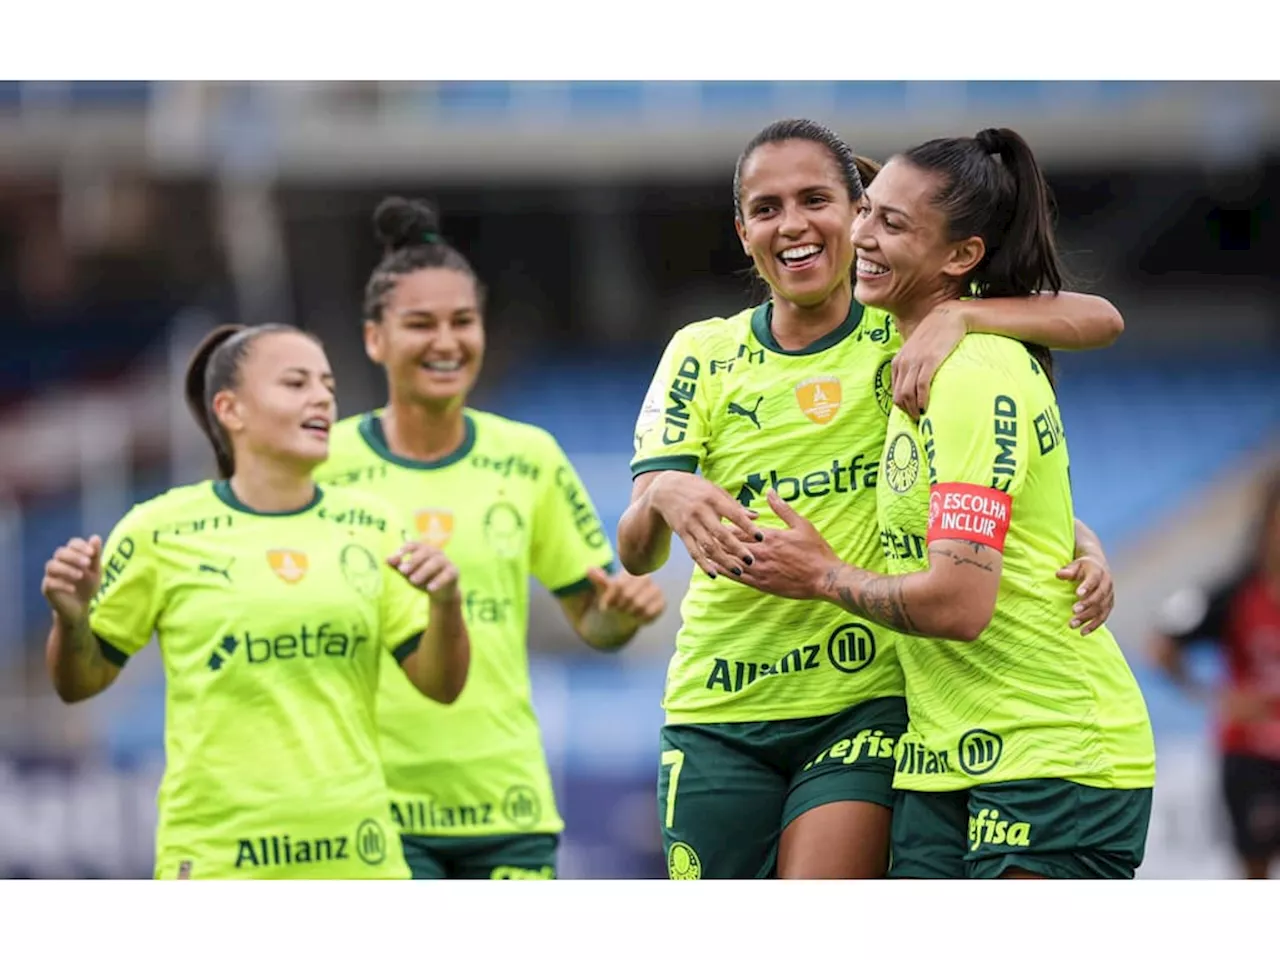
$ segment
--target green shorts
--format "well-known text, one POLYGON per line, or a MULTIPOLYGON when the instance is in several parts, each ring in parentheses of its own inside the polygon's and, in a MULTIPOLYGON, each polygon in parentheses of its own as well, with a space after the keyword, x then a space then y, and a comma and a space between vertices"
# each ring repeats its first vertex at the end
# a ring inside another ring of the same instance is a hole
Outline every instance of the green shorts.
POLYGON ((893 816, 890 877, 926 879, 995 879, 1012 867, 1054 879, 1132 879, 1144 855, 1152 802, 1152 789, 1102 789, 1059 779, 1039 779, 987 784, 960 791, 936 793, 900 790, 893 816))
POLYGON ((893 808, 893 749, 907 722, 905 698, 889 697, 867 701, 830 716, 779 721, 665 725, 661 733, 661 765, 658 780, 658 807, 669 876, 673 879, 764 879, 775 874, 779 838, 786 825, 810 809, 838 801, 863 801, 893 808))
POLYGON ((546 880, 556 878, 556 856, 559 838, 556 834, 524 834, 472 837, 439 837, 402 834, 401 839, 405 858, 414 880, 447 879, 546 880))

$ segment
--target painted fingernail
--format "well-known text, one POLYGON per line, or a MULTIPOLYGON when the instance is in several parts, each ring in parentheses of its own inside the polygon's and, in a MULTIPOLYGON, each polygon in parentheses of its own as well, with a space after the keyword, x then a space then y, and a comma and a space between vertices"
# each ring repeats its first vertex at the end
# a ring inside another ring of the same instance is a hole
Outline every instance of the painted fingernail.
POLYGON ((755 541, 759 542, 763 541, 764 537, 763 532, 755 532, 755 541))
POLYGON ((748 555, 743 557, 743 562, 747 565, 753 564, 753 557, 748 555))
POLYGON ((741 576, 742 572, 741 568, 735 567, 730 570, 734 576, 741 576))

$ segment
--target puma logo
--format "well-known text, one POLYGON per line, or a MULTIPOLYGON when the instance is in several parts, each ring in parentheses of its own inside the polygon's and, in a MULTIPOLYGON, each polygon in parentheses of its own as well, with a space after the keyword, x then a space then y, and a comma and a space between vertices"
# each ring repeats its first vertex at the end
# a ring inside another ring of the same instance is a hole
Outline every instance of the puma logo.
POLYGON ((232 564, 230 563, 224 568, 220 568, 208 563, 201 562, 198 567, 198 572, 219 575, 223 577, 229 584, 231 581, 229 569, 232 564))
POLYGON ((764 396, 759 396, 750 410, 746 409, 735 402, 729 402, 727 412, 732 415, 740 416, 748 419, 755 425, 757 429, 761 429, 761 424, 756 414, 764 396))

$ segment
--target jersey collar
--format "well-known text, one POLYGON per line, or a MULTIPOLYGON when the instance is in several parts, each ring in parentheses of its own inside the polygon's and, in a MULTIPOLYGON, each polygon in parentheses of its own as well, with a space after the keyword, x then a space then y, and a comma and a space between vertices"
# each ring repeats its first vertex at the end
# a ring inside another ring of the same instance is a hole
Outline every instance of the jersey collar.
POLYGON ((307 504, 299 509, 279 512, 265 512, 256 510, 250 507, 238 498, 234 492, 228 480, 219 480, 213 483, 213 492, 224 504, 236 511, 258 516, 277 517, 295 516, 307 512, 319 504, 323 497, 323 490, 317 484, 312 500, 307 504))
POLYGON ((818 353, 835 346, 852 334, 857 328, 862 318, 864 309, 858 301, 852 299, 848 316, 839 326, 811 344, 799 350, 788 350, 781 347, 776 340, 772 332, 771 325, 773 302, 769 300, 759 305, 753 312, 751 320, 752 331, 757 339, 766 349, 779 354, 794 356, 810 355, 818 353))
POLYGON ((450 454, 435 460, 421 460, 404 457, 392 452, 387 443, 381 419, 375 410, 366 414, 359 423, 358 430, 361 437, 372 450, 381 458, 396 465, 411 469, 424 470, 440 469, 460 461, 470 454, 475 445, 477 432, 475 421, 469 412, 464 412, 464 438, 460 446, 450 454))

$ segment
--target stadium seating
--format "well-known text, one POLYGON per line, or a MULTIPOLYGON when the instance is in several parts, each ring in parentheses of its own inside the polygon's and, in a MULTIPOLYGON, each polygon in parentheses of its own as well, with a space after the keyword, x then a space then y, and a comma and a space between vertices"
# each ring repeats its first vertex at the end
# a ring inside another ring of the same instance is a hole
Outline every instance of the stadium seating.
MULTIPOLYGON (((1266 354, 1160 355, 1147 352, 1136 362, 1118 352, 1059 356, 1059 393, 1070 450, 1077 512, 1110 544, 1142 531, 1202 484, 1215 477, 1237 457, 1260 447, 1280 429, 1280 359, 1266 354)), ((490 409, 509 416, 530 419, 552 431, 572 457, 583 458, 584 479, 607 523, 615 523, 626 505, 629 487, 626 469, 635 415, 657 359, 657 349, 640 363, 588 364, 582 360, 547 358, 539 363, 537 380, 509 383, 490 395, 490 409)))
MULTIPOLYGON (((1141 532, 1243 455, 1259 447, 1280 430, 1280 361, 1263 353, 1155 357, 1147 352, 1138 364, 1116 353, 1060 357, 1059 390, 1070 445, 1076 509, 1109 545, 1141 532)), ((482 405, 498 413, 531 421, 552 431, 577 465, 608 530, 614 530, 631 494, 628 464, 634 417, 661 347, 657 346, 635 361, 579 357, 546 357, 530 366, 538 375, 525 380, 509 380, 489 391, 482 405)), ((69 496, 44 501, 28 515, 23 536, 25 557, 43 557, 78 529, 78 498, 69 496)), ((25 597, 38 597, 40 564, 23 563, 25 597)), ((153 476, 138 484, 137 499, 163 490, 164 477, 153 476)), ((31 610, 33 627, 44 614, 31 610)))

